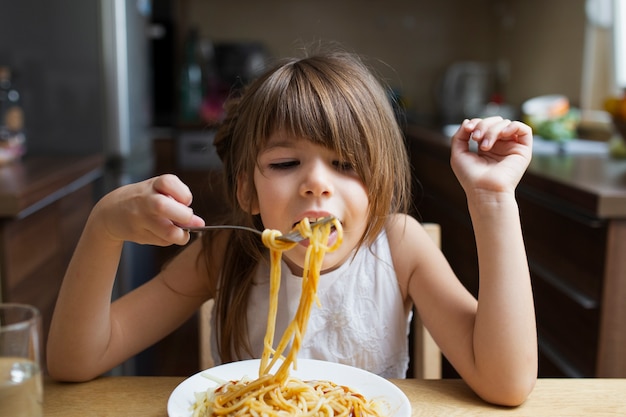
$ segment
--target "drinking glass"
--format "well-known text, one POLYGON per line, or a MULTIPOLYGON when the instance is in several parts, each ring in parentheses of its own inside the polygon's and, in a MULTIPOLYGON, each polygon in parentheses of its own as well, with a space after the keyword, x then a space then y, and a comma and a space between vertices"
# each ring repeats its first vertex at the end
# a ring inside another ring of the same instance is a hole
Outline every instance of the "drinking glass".
POLYGON ((28 305, 11 303, 0 304, 0 416, 25 417, 41 417, 43 413, 43 391, 41 365, 41 320, 39 311, 34 307, 28 305))

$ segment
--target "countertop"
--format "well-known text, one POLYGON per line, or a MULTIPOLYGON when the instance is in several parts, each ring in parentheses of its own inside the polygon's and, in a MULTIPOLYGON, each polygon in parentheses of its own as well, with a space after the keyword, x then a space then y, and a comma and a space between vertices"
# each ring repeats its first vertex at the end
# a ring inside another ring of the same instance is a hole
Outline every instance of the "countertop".
POLYGON ((103 168, 103 157, 99 155, 79 156, 33 156, 27 155, 24 159, 0 166, 0 217, 21 218, 35 211, 39 208, 88 183, 101 176, 103 168))
MULTIPOLYGON (((542 192, 537 197, 550 200, 560 199, 561 203, 570 204, 582 215, 601 219, 612 218, 626 218, 626 159, 613 159, 607 153, 591 152, 586 154, 582 152, 567 152, 551 154, 542 152, 534 153, 532 160, 518 188, 519 192, 542 192)), ((449 153, 449 138, 437 129, 418 126, 409 126, 406 130, 408 141, 413 137, 419 137, 422 144, 440 148, 440 152, 449 153)))

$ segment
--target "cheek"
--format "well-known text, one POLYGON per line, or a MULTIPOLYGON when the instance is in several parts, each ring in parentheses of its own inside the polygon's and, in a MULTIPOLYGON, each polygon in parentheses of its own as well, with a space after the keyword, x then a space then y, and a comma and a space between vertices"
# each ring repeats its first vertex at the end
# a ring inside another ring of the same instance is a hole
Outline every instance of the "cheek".
POLYGON ((274 211, 283 206, 290 200, 293 199, 293 191, 290 191, 288 187, 266 187, 263 189, 258 189, 258 205, 261 211, 266 212, 270 210, 274 211))
POLYGON ((369 200, 368 191, 364 184, 360 181, 356 181, 352 188, 354 191, 352 197, 354 204, 357 204, 363 211, 363 212, 367 213, 369 205, 369 200))
POLYGON ((256 171, 254 179, 254 182, 256 190, 256 207, 265 217, 269 214, 276 212, 285 201, 293 197, 293 190, 285 183, 278 180, 265 177, 260 173, 256 171))
POLYGON ((346 188, 347 191, 344 198, 346 200, 347 206, 352 214, 353 219, 364 227, 368 221, 369 211, 369 201, 368 192, 364 185, 359 181, 352 181, 346 188))

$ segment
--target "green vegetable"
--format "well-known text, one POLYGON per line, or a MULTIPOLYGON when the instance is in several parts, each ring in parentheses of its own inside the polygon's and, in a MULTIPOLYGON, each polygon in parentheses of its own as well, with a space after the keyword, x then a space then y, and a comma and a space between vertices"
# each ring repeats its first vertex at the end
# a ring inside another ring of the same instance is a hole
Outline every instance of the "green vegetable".
POLYGON ((577 126, 580 119, 579 111, 575 109, 571 109, 568 113, 561 117, 544 121, 538 124, 535 133, 545 139, 559 141, 566 141, 575 138, 577 134, 577 126))

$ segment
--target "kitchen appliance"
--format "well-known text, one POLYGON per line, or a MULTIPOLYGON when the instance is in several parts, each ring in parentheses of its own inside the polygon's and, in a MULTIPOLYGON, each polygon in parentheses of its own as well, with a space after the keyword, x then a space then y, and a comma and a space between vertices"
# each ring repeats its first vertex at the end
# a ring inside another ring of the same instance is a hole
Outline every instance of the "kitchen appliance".
POLYGON ((150 0, 52 0, 44 2, 33 0, 22 0, 18 2, 3 2, 0 24, 5 35, 0 37, 0 59, 10 66, 19 77, 22 92, 24 111, 30 116, 25 120, 29 138, 29 154, 80 154, 103 153, 111 163, 114 159, 118 163, 132 159, 146 158, 149 154, 151 117, 148 63, 149 52, 148 26, 150 22, 150 0), (7 36, 13 32, 20 36, 7 36))
MULTIPOLYGON (((213 126, 224 117, 225 102, 230 95, 236 95, 238 90, 263 73, 270 59, 270 55, 267 49, 261 42, 212 42, 204 38, 201 42, 205 66, 204 74, 206 89, 199 94, 204 96, 201 103, 195 111, 199 119, 195 124, 213 126)), ((213 146, 213 140, 216 132, 215 128, 201 126, 201 129, 185 128, 177 132, 176 143, 176 161, 179 168, 187 170, 212 170, 221 168, 221 162, 213 146)))
MULTIPOLYGON (((105 193, 126 183, 139 181, 153 175, 153 165, 151 129, 150 48, 151 0, 21 0, 3 2, 0 17, 0 61, 14 69, 20 78, 28 139, 28 153, 25 158, 34 155, 103 154, 106 161, 105 174, 96 199, 105 193)), ((153 247, 125 244, 116 283, 119 294, 139 285, 154 275, 153 247)), ((139 373, 136 361, 128 361, 119 372, 130 374, 139 373)))
POLYGON ((495 75, 492 66, 486 63, 471 61, 461 61, 453 64, 445 70, 437 95, 438 106, 443 124, 460 124, 465 118, 478 117, 482 115, 495 90, 495 75))

